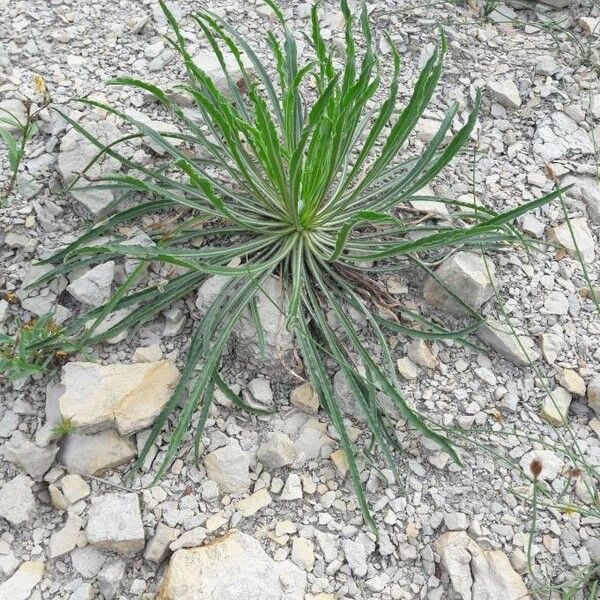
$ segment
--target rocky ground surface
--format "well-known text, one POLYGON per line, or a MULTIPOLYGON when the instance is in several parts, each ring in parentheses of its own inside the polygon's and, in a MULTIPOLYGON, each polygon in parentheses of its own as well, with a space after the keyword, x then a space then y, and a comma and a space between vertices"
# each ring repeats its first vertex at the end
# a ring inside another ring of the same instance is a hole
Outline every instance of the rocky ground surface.
MULTIPOLYGON (((557 243, 530 255, 522 250, 503 251, 484 262, 477 252, 454 254, 437 272, 491 318, 474 339, 491 349, 481 354, 442 340, 431 345, 398 337, 393 343, 407 398, 439 423, 457 428, 470 440, 490 442, 523 471, 465 445, 463 468, 398 425, 407 452, 397 458, 405 477, 400 486, 386 485, 385 475, 361 461, 362 474, 381 534, 378 541, 364 528, 336 436, 308 385, 282 383, 258 360, 249 362, 230 352, 222 372, 247 400, 280 410, 276 416, 255 418, 233 410, 227 397, 218 395, 203 438, 201 464, 195 466, 187 443, 163 480, 152 481, 164 448, 157 444, 132 480, 123 478, 177 379, 191 327, 209 298, 214 281, 193 298, 164 312, 164 319, 69 363, 61 373, 4 385, 0 398, 0 600, 151 598, 169 599, 462 599, 523 598, 537 585, 526 571, 531 509, 515 492, 529 493, 527 473, 533 457, 543 462, 540 477, 556 499, 589 508, 592 499, 583 474, 570 472, 566 455, 550 448, 559 434, 570 438, 592 469, 600 463, 600 326, 560 203, 555 202, 520 220, 519 227, 530 239, 557 243), (62 419, 71 419, 77 431, 57 440, 55 426, 62 419), (504 310, 495 309, 487 269, 496 282, 504 310), (520 345, 504 323, 503 311, 522 337, 520 345)), ((402 50, 404 84, 410 84, 433 46, 438 21, 444 25, 450 48, 441 88, 410 146, 417 152, 430 137, 450 98, 461 101, 465 114, 477 86, 485 91, 477 132, 477 163, 473 172, 473 156, 463 156, 432 186, 434 193, 471 201, 474 181, 479 202, 505 210, 550 191, 554 180, 573 184, 565 205, 592 283, 597 281, 600 198, 592 132, 600 141, 600 82, 585 56, 597 51, 600 12, 585 1, 560 8, 535 3, 500 5, 486 19, 465 4, 380 1, 370 3, 383 63, 390 51, 380 33, 387 31, 402 50), (559 18, 566 33, 551 34, 546 23, 559 18)), ((157 120, 156 109, 142 93, 104 86, 105 79, 126 74, 170 87, 181 79, 181 69, 164 39, 166 25, 155 0, 79 2, 68 0, 0 0, 0 106, 20 112, 19 92, 34 98, 33 75, 40 74, 57 104, 85 94, 157 120)), ((123 266, 110 263, 56 281, 34 294, 22 289, 39 273, 29 265, 74 237, 111 198, 111 192, 60 194, 95 151, 59 118, 44 111, 39 132, 30 142, 15 196, 0 213, 0 331, 14 334, 18 322, 52 311, 60 323, 84 307, 101 305, 124 275, 123 266)), ((597 512, 541 510, 531 548, 540 581, 560 583, 600 560, 597 512)), ((433 282, 411 277, 386 279, 387 289, 410 307, 427 311, 433 307, 450 318, 458 307, 433 282)), ((271 10, 251 3, 215 0, 209 4, 264 50, 262 34, 273 23, 271 10)), ((97 111, 71 104, 70 113, 103 140, 115 139, 120 124, 97 111)), ((210 70, 206 45, 188 17, 203 1, 171 2, 199 59, 210 70)), ((334 381, 353 436, 362 438, 362 426, 341 374, 334 381)), ((329 0, 323 3, 327 39, 343 40, 340 10, 329 0)), ((283 2, 296 31, 309 30, 309 4, 283 2)), ((141 144, 131 150, 149 161, 157 149, 141 144)), ((9 180, 6 162, 2 162, 0 186, 9 180)), ((105 162, 95 172, 117 168, 105 162)))

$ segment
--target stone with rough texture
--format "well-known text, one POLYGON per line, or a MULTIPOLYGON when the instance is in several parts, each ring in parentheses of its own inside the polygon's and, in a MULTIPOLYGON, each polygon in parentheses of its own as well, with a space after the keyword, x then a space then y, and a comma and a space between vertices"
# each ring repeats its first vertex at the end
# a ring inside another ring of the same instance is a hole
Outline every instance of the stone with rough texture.
POLYGON ((518 88, 512 80, 504 80, 500 81, 492 81, 488 82, 488 86, 494 99, 503 106, 510 108, 517 108, 521 106, 521 100, 518 88))
POLYGON ((274 561, 266 554, 257 540, 236 530, 232 530, 208 544, 195 548, 177 550, 172 557, 158 596, 159 600, 230 600, 304 600, 304 592, 306 585, 306 575, 288 560, 274 561))
POLYGON ((417 366, 411 359, 407 357, 402 358, 397 360, 397 367, 398 371, 405 379, 412 380, 418 378, 418 370, 417 366))
POLYGON ((231 281, 231 277, 223 275, 214 275, 205 280, 198 289, 196 301, 196 305, 202 316, 206 313, 225 286, 231 281))
POLYGON ((293 540, 291 558, 294 563, 299 567, 307 571, 312 571, 315 563, 314 546, 313 542, 305 538, 298 537, 293 540))
POLYGON ((241 493, 246 491, 250 488, 251 482, 249 474, 249 460, 247 455, 242 450, 237 442, 232 442, 210 453, 205 457, 204 461, 209 478, 217 482, 221 491, 225 493, 241 493))
MULTIPOLYGON (((86 168, 88 164, 98 153, 98 148, 73 128, 62 139, 57 163, 58 171, 65 185, 71 184, 77 176, 86 168)), ((94 217, 98 214, 113 200, 114 196, 112 190, 97 190, 91 188, 87 190, 71 190, 70 194, 94 217)), ((90 134, 101 143, 107 144, 121 137, 121 132, 108 120, 92 121, 84 125, 90 134)), ((89 177, 94 178, 108 173, 115 172, 119 169, 119 162, 115 159, 106 156, 97 162, 85 173, 89 177)))
POLYGON ((125 572, 125 561, 114 557, 108 559, 98 574, 98 580, 100 591, 104 600, 112 600, 116 595, 118 591, 125 572))
POLYGON ((296 457, 296 450, 294 444, 286 434, 281 432, 276 432, 269 435, 266 440, 259 448, 257 454, 258 459, 266 468, 280 468, 293 463, 296 457))
POLYGON ((8 579, 4 583, 0 584, 0 600, 27 600, 31 597, 31 593, 41 580, 44 572, 44 563, 40 562, 27 561, 21 564, 18 570, 8 579))
POLYGON ((61 481, 61 486, 62 492, 68 502, 72 504, 86 497, 90 494, 90 487, 84 479, 79 474, 66 474, 61 481))
POLYGON ((576 154, 589 155, 593 154, 593 145, 589 134, 574 120, 563 112, 554 111, 551 115, 538 124, 533 143, 533 153, 535 158, 545 163, 549 163, 576 154))
POLYGON ((17 98, 0 100, 0 126, 1 126, 11 132, 18 132, 26 124, 27 116, 27 110, 23 101, 17 98))
POLYGON ((89 543, 99 548, 111 551, 120 554, 134 554, 143 550, 145 541, 144 527, 142 523, 139 500, 136 494, 132 493, 118 494, 107 494, 94 498, 90 506, 86 531, 89 543))
POLYGON ((569 223, 565 222, 558 226, 550 229, 548 235, 548 240, 564 247, 571 256, 577 257, 577 246, 583 261, 590 264, 594 261, 595 255, 595 242, 584 217, 570 219, 571 228, 569 227, 569 223), (572 229, 573 235, 570 234, 572 229))
POLYGON ((144 557, 147 561, 159 564, 167 557, 170 552, 169 546, 178 536, 178 530, 160 522, 156 526, 154 535, 147 544, 144 553, 144 557))
POLYGON ((416 364, 429 369, 435 369, 438 365, 438 360, 432 352, 430 347, 425 340, 420 339, 416 339, 409 342, 407 350, 408 358, 416 364))
POLYGON ((119 433, 126 436, 146 428, 152 424, 170 397, 180 373, 173 363, 165 360, 153 363, 142 363, 127 365, 99 365, 94 363, 80 362, 68 363, 63 369, 62 380, 65 390, 58 402, 63 419, 70 419, 79 433, 95 433, 115 426, 119 433), (86 399, 85 403, 80 402, 82 398, 86 399))
POLYGON ((274 277, 269 277, 261 284, 261 290, 257 295, 257 312, 262 328, 264 347, 264 354, 259 346, 260 337, 257 332, 255 320, 249 311, 244 312, 234 331, 236 356, 241 360, 260 365, 261 371, 272 381, 287 380, 290 376, 286 365, 293 366, 293 334, 286 328, 284 314, 286 301, 282 288, 282 282, 274 277))
MULTIPOLYGON (((448 288, 465 303, 477 310, 493 293, 493 287, 483 258, 476 254, 469 252, 458 252, 444 261, 435 272, 435 276, 448 288)), ((431 276, 425 283, 424 292, 425 300, 431 305, 455 314, 463 314, 467 312, 458 301, 454 299, 446 289, 431 276)), ((495 272, 494 265, 488 259, 487 264, 493 283, 495 272)))
POLYGON ((117 431, 111 429, 95 434, 88 435, 70 434, 61 442, 61 448, 58 459, 67 469, 71 473, 97 476, 110 469, 126 463, 135 458, 137 454, 135 445, 129 440, 120 435, 117 431))
POLYGON ((309 414, 317 414, 319 406, 319 399, 314 389, 313 385, 309 382, 306 382, 296 387, 292 391, 290 397, 290 402, 292 405, 309 414))
MULTIPOLYGON (((211 51, 203 50, 198 53, 193 57, 194 63, 206 73, 211 79, 219 91, 227 96, 231 95, 228 81, 215 54, 211 51)), ((231 84, 235 86, 239 81, 243 81, 243 77, 242 72, 235 58, 230 54, 224 54, 223 57, 231 80, 231 84)), ((254 68, 251 62, 242 54, 242 62, 246 70, 249 74, 253 72, 254 68)))
POLYGON ((484 550, 463 531, 445 533, 440 536, 434 545, 435 551, 440 557, 442 567, 449 575, 452 587, 462 600, 532 600, 521 577, 513 568, 508 558, 503 552, 492 550, 484 550))
POLYGON ((34 483, 28 476, 21 474, 11 480, 5 482, 0 485, 0 517, 4 518, 10 523, 17 526, 30 520, 35 510, 35 500, 32 490, 34 483))
POLYGON ((272 500, 267 488, 262 488, 248 497, 236 503, 236 509, 245 517, 249 517, 255 514, 260 510, 270 504, 272 500))
POLYGON ((73 550, 70 554, 72 566, 75 570, 86 579, 95 577, 107 560, 107 555, 90 545, 85 546, 80 548, 78 547, 73 550))
POLYGON ((6 459, 25 471, 30 477, 36 481, 40 481, 52 465, 58 451, 58 447, 54 445, 49 445, 45 447, 40 447, 25 437, 19 430, 13 436, 10 441, 3 446, 3 452, 6 459))
POLYGON ((481 325, 477 331, 477 336, 488 346, 517 365, 528 365, 530 361, 534 362, 539 359, 539 354, 534 348, 535 344, 531 338, 525 335, 518 334, 514 334, 509 326, 502 323, 492 318, 488 318, 485 323, 481 325))
POLYGON ((596 414, 600 416, 600 375, 596 375, 589 383, 587 387, 587 401, 588 405, 596 414))
POLYGON ((62 556, 72 551, 76 546, 79 535, 84 523, 82 518, 74 514, 69 514, 66 522, 63 528, 52 534, 49 544, 49 557, 52 559, 62 556))
POLYGON ((114 277, 115 265, 115 261, 109 261, 105 263, 97 265, 79 277, 73 280, 66 288, 69 293, 78 301, 93 307, 97 307, 103 305, 110 299, 112 282, 114 277))
POLYGON ((290 473, 287 479, 280 496, 280 500, 287 501, 291 501, 301 499, 303 496, 301 481, 300 477, 295 473, 290 473))
POLYGON ((582 397, 586 396, 586 387, 584 379, 573 369, 564 369, 557 375, 557 382, 569 392, 575 395, 582 397))
POLYGON ((572 398, 568 390, 561 387, 557 387, 552 392, 552 394, 548 394, 544 399, 542 407, 542 417, 552 425, 559 426, 567 422, 568 417, 568 413, 572 398))
POLYGON ((348 564, 353 574, 357 577, 364 577, 368 569, 368 557, 375 549, 375 544, 366 534, 360 533, 354 540, 348 539, 343 541, 342 547, 348 564))
MULTIPOLYGON (((572 184, 572 187, 567 191, 567 195, 581 201, 585 204, 588 215, 593 224, 600 224, 600 184, 594 177, 574 177, 570 175, 561 180, 561 187, 566 187, 572 184)), ((598 105, 600 108, 600 95, 598 95, 598 105)), ((596 118, 600 119, 600 115, 596 118)))

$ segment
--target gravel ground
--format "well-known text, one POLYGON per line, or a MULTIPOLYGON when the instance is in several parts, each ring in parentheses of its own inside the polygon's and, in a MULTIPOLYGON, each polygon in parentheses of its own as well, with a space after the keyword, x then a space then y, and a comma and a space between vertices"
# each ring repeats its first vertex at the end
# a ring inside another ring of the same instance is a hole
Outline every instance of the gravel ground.
MULTIPOLYGON (((306 596, 276 595, 268 597, 320 599, 513 598, 521 580, 531 589, 525 556, 530 528, 530 508, 513 493, 527 484, 526 476, 483 453, 465 450, 463 468, 401 429, 406 452, 397 458, 406 476, 400 487, 385 485, 377 470, 362 462, 363 476, 381 533, 377 545, 367 533, 339 456, 336 436, 323 414, 307 415, 290 406, 291 384, 274 381, 258 364, 247 364, 230 352, 222 372, 255 399, 272 391, 281 414, 268 419, 243 416, 220 403, 208 419, 204 442, 206 453, 225 448, 231 453, 196 465, 183 453, 162 481, 153 486, 151 469, 124 483, 125 465, 91 476, 64 478, 70 470, 42 444, 43 423, 49 419, 46 397, 49 377, 3 386, 0 398, 0 436, 6 460, 0 462, 0 599, 173 598, 157 594, 167 563, 162 550, 196 546, 235 527, 259 540, 266 553, 277 562, 290 560, 307 579, 306 596), (107 528, 115 514, 125 515, 126 547, 107 541, 107 528), (19 461, 46 465, 35 482, 20 474, 19 461), (465 543, 472 557, 485 555, 493 582, 486 584, 475 557, 470 565, 465 543), (262 446, 277 431, 272 457, 262 446), (14 444, 25 448, 26 459, 15 459, 14 444), (226 472, 247 461, 246 474, 226 472), (458 581, 466 566, 467 589, 458 581)), ((597 66, 599 37, 587 32, 600 19, 600 10, 576 2, 561 10, 535 3, 499 7, 487 20, 466 5, 378 2, 369 3, 378 40, 386 30, 398 45, 403 61, 403 100, 437 37, 437 23, 443 25, 450 46, 440 88, 411 145, 417 152, 452 98, 461 102, 463 123, 477 87, 485 90, 476 136, 477 153, 463 155, 431 186, 436 194, 472 201, 474 183, 478 202, 505 210, 551 191, 554 179, 576 183, 565 200, 592 283, 598 281, 597 238, 600 222, 600 197, 591 132, 600 140, 600 81, 582 54, 591 48, 597 66), (551 17, 563 19, 562 26, 577 39, 533 26, 551 17), (507 24, 507 14, 530 24, 507 24)), ((395 342, 396 359, 407 357, 404 391, 410 400, 438 422, 457 428, 468 438, 492 443, 527 468, 533 452, 558 439, 540 373, 551 388, 566 388, 567 423, 589 465, 600 466, 600 429, 593 410, 600 406, 600 321, 594 304, 581 290, 587 286, 579 261, 550 245, 530 254, 515 248, 492 255, 502 312, 490 300, 482 309, 487 316, 507 315, 540 356, 534 367, 514 365, 515 349, 479 354, 449 342, 434 342, 430 356, 401 336, 395 342), (516 430, 519 437, 501 433, 516 430)), ((155 1, 88 2, 0 0, 0 102, 34 93, 33 75, 41 74, 56 104, 87 95, 157 118, 156 109, 142 93, 103 85, 107 79, 123 74, 143 78, 168 88, 182 79, 180 64, 164 43, 165 23, 155 1)), ((29 143, 16 195, 0 213, 0 288, 14 300, 0 303, 0 332, 15 333, 18 317, 26 320, 57 305, 62 317, 81 308, 60 280, 31 298, 20 292, 33 262, 74 237, 85 225, 90 204, 61 193, 67 164, 83 152, 64 141, 67 125, 45 111, 41 116, 40 131, 29 143)), ((540 513, 533 545, 535 566, 542 581, 559 583, 600 559, 597 517, 551 509, 540 513)), ((150 361, 162 357, 180 366, 196 311, 192 299, 130 338, 95 350, 90 358, 106 364, 129 364, 137 347, 152 347, 150 361)), ((264 6, 218 0, 209 4, 264 51, 263 32, 274 22, 264 6)), ((520 228, 532 239, 561 241, 569 250, 561 205, 556 201, 520 221, 520 228)), ((586 492, 568 477, 560 453, 542 454, 550 488, 585 506, 586 492)), ((409 306, 431 314, 424 299, 422 278, 411 277, 383 283, 409 306)), ((207 47, 187 16, 206 4, 193 0, 171 4, 195 52, 207 47)), ((113 133, 115 125, 93 110, 69 104, 70 115, 95 128, 99 137, 113 133)), ((321 6, 330 39, 343 39, 339 8, 328 0, 321 6)), ((309 30, 308 4, 282 3, 296 32, 309 30)), ((10 179, 8 164, 1 162, 0 187, 10 179)), ((362 425, 350 411, 347 416, 358 436, 362 425)), ((389 48, 378 42, 386 73, 389 48)), ((151 148, 138 146, 133 150, 151 158, 151 148)))

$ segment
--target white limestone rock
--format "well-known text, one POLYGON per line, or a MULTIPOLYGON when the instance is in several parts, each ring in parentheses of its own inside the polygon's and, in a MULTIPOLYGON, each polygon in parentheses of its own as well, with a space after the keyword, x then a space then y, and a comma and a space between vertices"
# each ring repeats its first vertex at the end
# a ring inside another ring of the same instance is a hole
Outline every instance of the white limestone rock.
POLYGON ((275 469, 292 464, 296 457, 296 450, 293 442, 285 433, 279 432, 275 432, 268 435, 266 440, 260 445, 257 455, 258 460, 266 467, 275 469))
POLYGON ((547 236, 549 241, 553 242, 565 248, 571 256, 577 257, 577 246, 584 262, 590 264, 595 260, 595 242, 587 223, 586 219, 582 217, 570 219, 571 228, 569 228, 569 224, 565 222, 558 226, 550 229, 547 236), (573 236, 571 233, 572 228, 573 236))
POLYGON ((94 434, 87 435, 69 434, 61 442, 61 449, 57 459, 72 473, 97 476, 107 470, 125 464, 137 456, 136 445, 113 429, 94 434))
POLYGON ((76 546, 84 522, 82 518, 75 514, 69 514, 66 522, 62 529, 55 532, 51 535, 48 549, 49 553, 49 558, 53 559, 64 555, 72 551, 76 546))
POLYGON ((563 112, 554 112, 550 116, 541 121, 537 128, 533 142, 533 152, 535 157, 545 163, 551 163, 576 154, 589 155, 593 154, 593 145, 589 134, 577 124, 577 122, 563 112))
POLYGON ((463 531, 446 532, 437 539, 434 545, 435 551, 439 555, 442 567, 449 575, 452 586, 454 590, 462 600, 486 599, 521 600, 532 600, 521 577, 513 568, 507 556, 502 551, 484 550, 463 531))
POLYGON ((40 481, 52 465, 59 449, 54 445, 49 445, 42 448, 30 440, 21 432, 17 431, 7 443, 3 447, 3 452, 6 459, 25 471, 30 477, 36 481, 40 481))
POLYGON ((0 517, 5 519, 12 525, 18 526, 30 520, 34 513, 36 506, 35 498, 32 492, 32 488, 34 483, 28 476, 21 474, 10 480, 0 484, 0 517))
MULTIPOLYGON (((65 185, 71 184, 99 152, 99 148, 74 129, 70 129, 62 139, 58 156, 58 171, 65 185)), ((113 192, 109 190, 96 190, 92 188, 83 190, 73 190, 69 193, 76 200, 93 216, 98 215, 114 198, 113 192)), ((116 140, 123 135, 109 120, 89 121, 85 126, 89 133, 101 143, 107 144, 116 140)), ((117 172, 121 166, 116 159, 105 156, 94 164, 86 173, 87 177, 96 178, 105 174, 117 172)))
POLYGON ((231 531, 207 544, 194 548, 177 550, 172 557, 159 593, 160 600, 215 600, 215 598, 234 598, 238 600, 304 600, 304 593, 306 585, 306 574, 288 560, 274 561, 266 554, 257 540, 236 530, 231 531))
POLYGON ((126 555, 138 553, 144 549, 145 541, 145 535, 141 517, 140 506, 138 496, 134 493, 112 493, 93 498, 90 506, 86 531, 89 543, 98 548, 126 555))
POLYGON ((251 482, 249 474, 249 459, 245 452, 242 450, 237 442, 230 442, 229 444, 217 449, 210 453, 205 457, 204 462, 209 478, 216 482, 223 493, 241 493, 246 491, 250 488, 251 482))
POLYGON ((507 79, 503 80, 496 80, 488 82, 488 86, 494 99, 503 106, 509 108, 517 108, 521 106, 521 99, 519 91, 514 81, 507 79))
POLYGON ((600 375, 596 375, 589 383, 587 387, 587 401, 588 405, 596 414, 596 415, 600 416, 600 375))
POLYGON ((45 567, 43 562, 27 561, 22 563, 18 570, 8 579, 0 585, 0 599, 5 600, 30 600, 32 592, 41 581, 45 567))
POLYGON ((539 359, 539 355, 535 348, 535 344, 529 336, 518 334, 514 335, 510 327, 492 318, 487 318, 486 322, 481 325, 477 331, 477 335, 481 341, 491 348, 517 365, 526 365, 539 359))
MULTIPOLYGON (((213 52, 209 50, 202 50, 196 54, 193 58, 194 63, 209 76, 219 91, 227 96, 231 94, 227 78, 217 58, 213 52)), ((224 54, 225 63, 232 85, 237 85, 243 78, 242 72, 235 58, 230 54, 224 54)), ((254 67, 246 57, 242 54, 242 62, 248 74, 254 73, 254 67)))
POLYGON ((286 328, 284 315, 286 298, 283 290, 281 281, 271 276, 262 283, 261 290, 257 295, 257 312, 262 328, 264 344, 264 355, 261 351, 259 344, 259 337, 255 321, 249 311, 244 312, 233 333, 236 354, 239 360, 246 361, 260 366, 260 370, 273 382, 290 379, 289 370, 285 367, 294 365, 293 345, 293 334, 286 328))
POLYGON ((71 362, 63 367, 62 383, 66 389, 59 399, 60 412, 64 419, 70 419, 79 433, 94 433, 115 427, 122 435, 126 436, 146 428, 152 424, 170 397, 179 377, 179 371, 172 362, 165 360, 153 363, 142 363, 127 365, 114 364, 105 366, 86 362, 71 362), (86 402, 82 403, 80 398, 86 398, 86 402))
POLYGON ((466 310, 446 289, 450 290, 466 304, 477 310, 493 295, 493 284, 495 277, 495 267, 488 259, 487 263, 492 281, 491 281, 483 258, 475 253, 460 251, 447 259, 435 270, 435 275, 444 285, 439 284, 432 276, 427 280, 424 287, 424 298, 431 305, 454 314, 466 314, 466 310))
POLYGON ((72 281, 66 288, 69 293, 78 301, 93 307, 97 307, 107 303, 111 295, 111 288, 114 276, 115 268, 115 261, 108 261, 108 262, 97 265, 72 281))

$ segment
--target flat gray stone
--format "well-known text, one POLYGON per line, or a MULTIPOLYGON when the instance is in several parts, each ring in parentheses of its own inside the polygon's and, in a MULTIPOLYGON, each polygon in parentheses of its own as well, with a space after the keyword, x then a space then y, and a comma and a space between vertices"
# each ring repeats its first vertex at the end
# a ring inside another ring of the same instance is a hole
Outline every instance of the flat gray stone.
POLYGON ((13 525, 18 526, 30 520, 34 513, 36 505, 35 499, 32 490, 34 483, 28 476, 21 474, 10 480, 0 484, 0 516, 13 525))
POLYGON ((152 363, 120 364, 103 365, 87 362, 71 362, 63 367, 62 380, 65 390, 58 400, 62 418, 71 420, 79 433, 94 433, 115 427, 122 435, 126 436, 151 426, 169 399, 179 377, 179 371, 173 363, 167 360, 152 363), (86 403, 81 402, 81 398, 86 398, 86 403))
POLYGON ((116 430, 108 430, 96 434, 86 435, 70 434, 61 441, 61 448, 58 458, 70 473, 84 474, 97 476, 107 470, 129 462, 137 455, 136 447, 131 441, 123 437, 116 430))
POLYGON ((535 344, 532 339, 528 336, 513 333, 509 326, 489 317, 477 330, 477 336, 488 346, 517 365, 528 365, 530 361, 534 362, 539 359, 539 355, 535 349, 535 344))
POLYGON ((145 535, 141 517, 140 506, 138 496, 133 493, 126 493, 120 494, 114 493, 93 498, 90 506, 86 531, 89 543, 98 548, 125 555, 134 554, 142 551, 145 544, 145 535))

